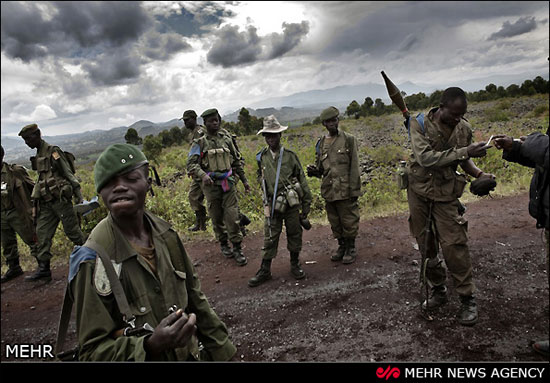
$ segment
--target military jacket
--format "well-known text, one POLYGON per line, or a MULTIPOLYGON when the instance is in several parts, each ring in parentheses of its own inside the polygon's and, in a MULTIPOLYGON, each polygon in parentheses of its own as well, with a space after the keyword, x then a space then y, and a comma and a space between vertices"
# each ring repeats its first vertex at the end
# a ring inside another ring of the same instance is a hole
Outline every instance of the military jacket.
POLYGON ((322 175, 321 190, 321 196, 328 202, 347 199, 360 196, 361 190, 361 184, 358 155, 357 140, 353 135, 339 130, 337 136, 331 143, 325 142, 325 136, 321 137, 316 145, 316 166, 322 175))
POLYGON ((415 118, 411 116, 410 127, 412 155, 409 164, 409 186, 416 194, 435 201, 451 201, 461 196, 466 183, 466 176, 457 173, 457 167, 461 162, 469 159, 466 147, 472 143, 472 132, 470 124, 463 118, 449 135, 449 130, 439 125, 433 117, 438 108, 434 108, 428 112, 424 120, 424 130, 415 118))
MULTIPOLYGON (((308 214, 310 210, 310 206, 312 201, 312 196, 301 164, 296 154, 292 151, 284 148, 283 156, 281 166, 279 177, 279 182, 277 187, 278 195, 284 192, 285 187, 292 187, 296 180, 304 194, 301 198, 302 209, 302 213, 308 214)), ((257 154, 256 159, 258 163, 258 179, 260 184, 264 178, 266 182, 267 199, 272 203, 273 196, 275 185, 279 155, 278 151, 274 159, 268 146, 257 154)))
POLYGON ((1 201, 2 211, 6 210, 17 209, 22 220, 28 228, 32 230, 32 212, 31 191, 34 186, 34 183, 23 166, 15 165, 9 165, 3 161, 1 173, 1 201))
MULTIPOLYGON (((210 172, 224 173, 230 170, 236 175, 245 183, 247 182, 240 153, 235 146, 233 139, 226 130, 220 129, 216 134, 210 135, 206 130, 204 135, 194 141, 188 156, 187 171, 200 179, 206 174, 210 172)), ((221 184, 222 180, 215 180, 214 184, 221 184)))
POLYGON ((200 125, 196 125, 196 127, 192 130, 187 129, 185 126, 183 128, 186 133, 185 137, 185 141, 190 144, 192 144, 194 140, 198 139, 199 138, 204 135, 205 130, 204 126, 200 125))
POLYGON ((57 200, 63 197, 69 201, 76 190, 80 188, 79 181, 72 172, 64 153, 59 147, 50 145, 42 139, 36 156, 31 158, 33 169, 37 171, 38 175, 38 179, 32 192, 32 198, 46 201, 57 200))
MULTIPOLYGON (((183 309, 187 314, 194 313, 197 318, 197 336, 213 360, 229 360, 237 350, 229 339, 227 328, 212 309, 202 291, 198 277, 178 235, 168 223, 148 212, 144 213, 151 230, 156 256, 157 274, 153 273, 145 260, 139 256, 117 227, 110 214, 98 224, 90 234, 89 240, 101 245, 110 257, 121 283, 131 309, 136 318, 136 327, 147 323, 154 328, 169 314, 168 309, 173 305, 183 309)), ((75 303, 78 338, 80 349, 80 359, 95 361, 128 360, 145 361, 144 336, 121 336, 115 339, 112 336, 113 332, 126 327, 119 311, 108 279, 101 261, 93 250, 84 245, 75 249, 70 258, 69 280, 71 297, 75 303)), ((199 353, 197 338, 195 336, 187 347, 166 351, 162 358, 170 361, 181 360, 188 360, 190 356, 197 358, 199 353)))

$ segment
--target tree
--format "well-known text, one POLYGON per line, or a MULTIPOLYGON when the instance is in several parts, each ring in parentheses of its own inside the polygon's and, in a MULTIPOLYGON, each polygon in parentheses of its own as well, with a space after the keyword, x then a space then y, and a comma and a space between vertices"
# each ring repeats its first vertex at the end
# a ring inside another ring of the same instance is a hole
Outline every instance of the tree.
POLYGON ((143 140, 142 139, 138 134, 137 130, 133 128, 129 128, 126 133, 124 137, 127 144, 140 145, 141 145, 143 140))
POLYGON ((183 132, 178 126, 174 126, 169 131, 171 136, 172 142, 177 145, 181 145, 184 141, 185 140, 185 136, 183 132))
POLYGON ((515 97, 519 96, 521 92, 519 86, 516 84, 512 84, 506 88, 507 95, 510 97, 515 97))
POLYGON ((143 152, 147 158, 156 161, 157 157, 161 154, 162 150, 162 142, 160 137, 156 137, 152 135, 147 135, 143 141, 143 152))
POLYGON ((351 117, 352 116, 357 119, 360 117, 361 107, 357 102, 358 101, 353 100, 348 106, 346 110, 346 115, 347 115, 351 117))

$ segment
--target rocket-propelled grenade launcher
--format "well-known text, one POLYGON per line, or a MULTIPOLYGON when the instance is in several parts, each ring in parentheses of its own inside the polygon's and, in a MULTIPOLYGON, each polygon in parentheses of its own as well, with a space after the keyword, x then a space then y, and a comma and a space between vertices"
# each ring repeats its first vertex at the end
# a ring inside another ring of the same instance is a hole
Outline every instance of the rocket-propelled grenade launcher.
POLYGON ((387 90, 390 97, 394 104, 399 108, 403 115, 405 119, 409 119, 410 115, 404 100, 399 89, 397 87, 386 75, 383 70, 381 73, 384 79, 387 90))

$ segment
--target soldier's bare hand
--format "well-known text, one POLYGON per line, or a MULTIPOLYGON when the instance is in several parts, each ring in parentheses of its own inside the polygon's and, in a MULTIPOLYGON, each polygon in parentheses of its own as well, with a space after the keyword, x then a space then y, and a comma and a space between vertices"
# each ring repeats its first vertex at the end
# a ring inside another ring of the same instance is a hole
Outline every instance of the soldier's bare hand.
POLYGON ((243 183, 244 188, 246 193, 250 192, 251 188, 249 184, 247 183, 243 183))
POLYGON ((308 177, 313 177, 317 175, 318 173, 318 169, 313 165, 307 165, 306 169, 308 177))
POLYGON ((467 149, 468 156, 473 158, 485 156, 487 152, 485 151, 492 146, 487 146, 486 147, 485 142, 481 142, 477 143, 473 143, 468 146, 467 149))
POLYGON ((147 352, 153 359, 157 357, 164 351, 180 347, 184 347, 189 342, 196 331, 196 315, 194 314, 187 315, 180 309, 175 312, 163 318, 150 337, 145 340, 145 348, 147 352))
POLYGON ((494 136, 493 140, 496 148, 500 150, 508 151, 512 149, 513 142, 513 138, 505 135, 496 135, 498 136, 494 136))
POLYGON ((205 174, 202 178, 202 182, 206 185, 212 185, 213 183, 213 181, 208 174, 205 174))

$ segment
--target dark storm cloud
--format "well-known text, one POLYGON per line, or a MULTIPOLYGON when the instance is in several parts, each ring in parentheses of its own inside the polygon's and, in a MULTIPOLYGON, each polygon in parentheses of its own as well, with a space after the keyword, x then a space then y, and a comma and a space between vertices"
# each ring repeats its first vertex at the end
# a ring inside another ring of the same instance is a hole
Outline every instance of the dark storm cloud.
POLYGON ((283 23, 283 33, 273 33, 265 37, 259 37, 255 27, 249 26, 246 31, 239 32, 239 27, 227 25, 220 30, 216 32, 216 40, 207 55, 208 62, 215 65, 220 65, 225 68, 235 66, 244 65, 267 59, 274 59, 282 56, 297 46, 309 31, 309 24, 306 20, 301 23, 283 23))
POLYGON ((27 62, 37 58, 55 54, 70 58, 74 49, 94 47, 100 45, 104 45, 108 47, 117 47, 136 40, 151 26, 152 20, 136 2, 69 2, 33 3, 1 2, 1 41, 2 49, 8 56, 21 59, 27 62), (50 19, 46 18, 40 5, 49 7, 52 14, 50 19))
POLYGON ((100 55, 96 60, 82 63, 83 69, 88 73, 90 78, 95 85, 108 86, 126 84, 131 80, 139 77, 141 72, 140 69, 141 61, 140 57, 129 51, 121 50, 116 54, 100 55))
POLYGON ((256 28, 251 26, 244 32, 239 32, 239 27, 227 25, 216 33, 217 38, 207 55, 207 61, 215 65, 220 65, 225 68, 233 66, 251 63, 257 61, 262 51, 260 44, 260 39, 256 32, 256 28))
MULTIPOLYGON (((421 40, 423 33, 432 26, 440 26, 451 28, 461 25, 466 22, 506 16, 515 16, 543 12, 548 13, 548 2, 498 2, 498 7, 492 2, 402 2, 367 11, 361 9, 361 2, 346 8, 339 4, 343 10, 338 18, 344 20, 361 12, 365 13, 363 18, 350 26, 346 24, 339 25, 332 38, 325 46, 323 54, 337 54, 357 50, 376 54, 396 50, 410 34, 421 40)), ((327 6, 329 10, 335 7, 334 3, 327 6)))
POLYGON ((155 31, 152 31, 144 37, 144 43, 141 49, 143 55, 150 59, 163 61, 168 59, 175 53, 186 51, 191 49, 191 45, 186 42, 181 35, 174 33, 166 33, 162 34, 155 31))
POLYGON ((537 24, 534 17, 521 17, 513 24, 508 21, 504 22, 501 28, 498 32, 494 33, 490 36, 488 40, 496 40, 502 38, 506 38, 520 35, 531 31, 535 29, 537 24))
POLYGON ((309 23, 303 20, 300 24, 296 23, 283 23, 283 34, 272 33, 271 38, 271 51, 268 55, 269 59, 277 58, 288 52, 300 43, 302 39, 309 31, 309 23))

